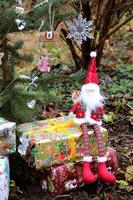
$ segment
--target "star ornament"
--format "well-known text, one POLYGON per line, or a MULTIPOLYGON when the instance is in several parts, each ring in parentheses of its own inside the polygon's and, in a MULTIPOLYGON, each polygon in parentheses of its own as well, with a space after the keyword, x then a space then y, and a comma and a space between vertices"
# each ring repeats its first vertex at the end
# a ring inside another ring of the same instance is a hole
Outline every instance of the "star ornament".
POLYGON ((94 39, 94 38, 91 32, 92 30, 93 20, 86 21, 88 20, 85 17, 84 19, 81 13, 80 13, 77 18, 78 19, 73 19, 73 21, 67 22, 66 21, 68 28, 68 33, 67 38, 73 39, 72 38, 76 41, 77 41, 77 43, 81 45, 84 42, 82 41, 87 41, 88 38, 93 39, 94 39))

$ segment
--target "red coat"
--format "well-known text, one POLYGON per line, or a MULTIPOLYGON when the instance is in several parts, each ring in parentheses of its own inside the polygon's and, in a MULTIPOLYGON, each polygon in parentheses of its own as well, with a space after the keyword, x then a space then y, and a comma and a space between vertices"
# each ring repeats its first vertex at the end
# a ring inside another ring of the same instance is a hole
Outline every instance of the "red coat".
MULTIPOLYGON (((79 118, 84 118, 85 116, 85 111, 82 109, 81 104, 82 103, 78 102, 74 104, 71 109, 71 110, 69 111, 74 113, 76 110, 76 117, 79 118)), ((99 115, 102 115, 103 117, 104 113, 104 109, 101 107, 100 107, 96 109, 96 111, 91 114, 91 118, 97 121, 99 121, 99 115)))

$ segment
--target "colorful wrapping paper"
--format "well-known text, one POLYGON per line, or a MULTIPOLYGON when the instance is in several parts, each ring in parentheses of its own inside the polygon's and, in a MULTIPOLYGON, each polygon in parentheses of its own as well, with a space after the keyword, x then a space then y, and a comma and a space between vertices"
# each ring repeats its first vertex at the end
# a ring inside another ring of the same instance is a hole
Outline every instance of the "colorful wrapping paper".
MULTIPOLYGON (((37 168, 35 169, 40 169, 44 167, 48 167, 57 165, 73 161, 81 161, 83 156, 83 139, 81 130, 79 126, 74 124, 72 120, 70 120, 66 117, 62 117, 58 118, 55 118, 42 121, 39 121, 28 123, 23 124, 18 127, 18 131, 23 135, 19 138, 21 143, 18 148, 19 153, 20 153, 29 164, 29 165, 33 165, 37 168)), ((92 129, 89 129, 89 132, 93 134, 90 137, 90 155, 94 156, 98 154, 96 138, 95 137, 92 129)), ((105 144, 106 146, 107 138, 107 133, 106 129, 102 128, 101 129, 102 133, 105 144)))
POLYGON ((43 179, 41 183, 43 189, 46 191, 50 192, 53 196, 65 193, 66 192, 73 190, 80 187, 84 185, 83 179, 82 176, 82 164, 77 164, 73 162, 72 163, 64 164, 57 166, 53 167, 49 170, 43 173, 43 179))
POLYGON ((9 161, 7 157, 1 156, 0 157, 0 200, 8 200, 9 192, 10 181, 9 170, 9 161))
MULTIPOLYGON (((52 167, 44 172, 42 176, 43 177, 41 182, 42 188, 43 189, 46 191, 47 191, 53 195, 53 196, 65 193, 72 190, 80 187, 84 185, 83 179, 82 176, 82 163, 77 163, 71 162, 71 163, 59 165, 59 166, 52 167)), ((107 163, 108 169, 109 170, 110 170, 114 175, 118 167, 117 164, 117 157, 116 152, 115 150, 111 148, 107 148, 107 150, 106 155, 108 159, 107 163)), ((95 157, 93 162, 91 166, 92 166, 92 170, 94 174, 97 174, 97 158, 95 157)))
POLYGON ((16 136, 15 132, 16 128, 16 124, 15 122, 11 122, 4 119, 5 118, 0 118, 0 155, 8 155, 6 154, 12 153, 16 151, 16 136))

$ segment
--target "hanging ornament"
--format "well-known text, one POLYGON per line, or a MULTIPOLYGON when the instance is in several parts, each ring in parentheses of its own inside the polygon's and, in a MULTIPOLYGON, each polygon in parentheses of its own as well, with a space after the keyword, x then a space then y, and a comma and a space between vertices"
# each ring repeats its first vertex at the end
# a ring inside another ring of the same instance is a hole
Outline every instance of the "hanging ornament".
POLYGON ((18 152, 22 155, 26 155, 26 152, 29 145, 29 140, 28 136, 23 134, 19 139, 19 140, 21 143, 18 147, 18 152))
POLYGON ((0 65, 2 65, 2 59, 4 55, 4 53, 2 52, 0 52, 0 65))
POLYGON ((50 71, 49 62, 49 58, 47 57, 44 57, 40 58, 38 65, 38 70, 42 72, 49 72, 50 71))
POLYGON ((16 0, 17 3, 22 4, 22 0, 16 0))
POLYGON ((30 100, 32 101, 27 102, 27 106, 31 109, 34 109, 35 108, 36 100, 30 100))
POLYGON ((36 90, 37 86, 37 84, 33 83, 38 79, 37 75, 36 78, 35 76, 26 88, 27 91, 32 90, 36 90))
POLYGON ((84 19, 81 13, 79 14, 77 19, 73 19, 73 21, 66 22, 68 27, 68 33, 67 38, 73 39, 72 38, 76 41, 77 41, 78 44, 82 44, 84 42, 82 41, 87 41, 87 38, 94 39, 93 35, 91 34, 93 33, 90 33, 92 30, 91 26, 93 25, 93 20, 86 21, 88 20, 85 17, 84 19))
POLYGON ((19 15, 24 13, 24 8, 20 7, 16 7, 15 10, 16 8, 16 14, 20 14, 19 15))
POLYGON ((23 30, 25 28, 26 24, 26 22, 25 21, 20 19, 16 19, 15 21, 16 21, 17 26, 19 30, 23 30))
POLYGON ((55 31, 47 31, 45 32, 40 34, 40 42, 55 42, 59 40, 59 33, 55 31))
POLYGON ((49 16, 49 23, 50 31, 47 31, 41 34, 40 35, 40 41, 43 42, 55 42, 59 39, 59 35, 58 32, 52 30, 54 30, 54 23, 55 13, 55 9, 52 14, 52 6, 53 2, 51 1, 47 2, 49 3, 49 10, 48 8, 49 16))
MULTIPOLYGON (((33 78, 31 82, 26 88, 27 91, 36 90, 37 86, 37 84, 33 83, 38 79, 37 75, 35 78, 33 78)), ((36 100, 32 99, 33 100, 29 100, 26 104, 30 109, 34 109, 36 104, 36 100)))

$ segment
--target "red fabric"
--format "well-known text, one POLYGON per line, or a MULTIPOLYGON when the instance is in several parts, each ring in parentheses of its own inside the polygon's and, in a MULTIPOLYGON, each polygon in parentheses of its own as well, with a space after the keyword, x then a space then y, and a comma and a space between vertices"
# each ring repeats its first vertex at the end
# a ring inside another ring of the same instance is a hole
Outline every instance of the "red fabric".
POLYGON ((103 141, 102 134, 99 126, 98 125, 94 125, 93 127, 95 135, 97 139, 98 149, 98 153, 99 157, 101 157, 105 156, 105 153, 106 149, 105 145, 103 141))
MULTIPOLYGON (((85 113, 81 107, 80 102, 76 102, 78 103, 74 104, 74 107, 73 105, 70 111, 71 112, 73 112, 73 114, 76 110, 76 117, 79 118, 84 118, 85 117, 85 113)), ((99 120, 99 115, 104 115, 104 109, 100 107, 101 108, 97 108, 96 112, 94 112, 91 114, 91 118, 97 121, 99 120)))
POLYGON ((88 128, 86 124, 82 124, 81 127, 83 135, 84 149, 84 156, 89 156, 90 150, 90 144, 89 146, 90 137, 88 133, 88 128))
POLYGON ((94 175, 91 169, 91 166, 89 162, 84 162, 83 165, 83 179, 85 183, 94 183, 95 182, 97 178, 96 175, 94 175))
POLYGON ((115 184, 116 180, 115 176, 108 171, 107 168, 106 164, 104 161, 103 163, 99 163, 98 166, 98 178, 104 182, 106 183, 115 184))
POLYGON ((85 81, 84 80, 84 84, 93 83, 98 84, 99 82, 98 75, 97 77, 96 64, 96 58, 94 57, 92 58, 91 59, 91 60, 88 66, 88 69, 85 81))

